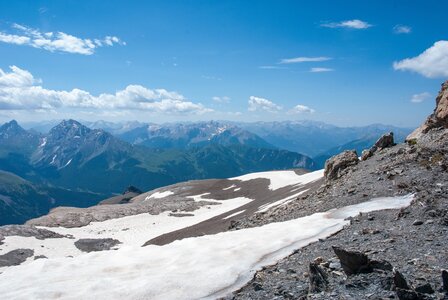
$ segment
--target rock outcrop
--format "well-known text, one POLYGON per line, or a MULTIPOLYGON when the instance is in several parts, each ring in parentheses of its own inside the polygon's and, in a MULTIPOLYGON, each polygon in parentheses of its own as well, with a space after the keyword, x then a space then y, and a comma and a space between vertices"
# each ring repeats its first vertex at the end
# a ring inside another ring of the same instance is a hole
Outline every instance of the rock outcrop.
POLYGON ((448 81, 445 81, 442 85, 441 89, 436 99, 436 107, 433 112, 421 126, 419 127, 406 138, 407 141, 410 141, 418 139, 424 134, 431 130, 431 129, 440 127, 444 128, 448 128, 448 81))
POLYGON ((361 160, 365 160, 370 157, 376 152, 383 149, 391 147, 395 145, 393 132, 389 132, 381 136, 371 148, 363 151, 361 156, 361 160))
POLYGON ((342 171, 348 167, 355 165, 359 162, 358 156, 356 150, 348 150, 332 157, 326 161, 325 166, 324 175, 326 180, 333 180, 338 178, 342 176, 342 171))

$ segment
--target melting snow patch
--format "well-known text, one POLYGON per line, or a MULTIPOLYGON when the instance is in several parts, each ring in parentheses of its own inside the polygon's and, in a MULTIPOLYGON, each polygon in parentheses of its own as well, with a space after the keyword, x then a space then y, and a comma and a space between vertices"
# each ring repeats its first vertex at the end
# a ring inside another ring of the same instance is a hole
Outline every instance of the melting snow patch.
POLYGON ((272 264, 299 248, 336 233, 350 222, 344 219, 362 212, 367 212, 384 209, 397 209, 409 205, 414 195, 406 196, 374 199, 368 202, 353 205, 284 222, 273 223, 259 227, 225 232, 217 234, 179 240, 163 246, 149 246, 145 247, 125 246, 117 250, 83 254, 73 258, 43 259, 33 261, 27 264, 7 269, 0 275, 0 293, 4 299, 47 299, 51 298, 80 299, 191 299, 205 298, 212 299, 224 296, 239 288, 252 278, 253 274, 264 265, 272 264))
POLYGON ((240 210, 242 211, 239 211, 223 218, 225 220, 231 218, 244 212, 246 211, 244 210, 240 210))
POLYGON ((159 199, 164 198, 166 197, 174 194, 174 192, 170 191, 165 191, 163 192, 157 192, 153 194, 148 197, 144 198, 147 199, 154 198, 159 199))
POLYGON ((264 178, 269 179, 270 181, 269 189, 276 190, 287 186, 301 184, 306 184, 319 179, 323 177, 324 170, 319 170, 301 175, 296 174, 294 171, 278 171, 264 172, 252 173, 237 177, 231 178, 229 179, 233 180, 237 180, 246 181, 255 179, 264 178))
POLYGON ((284 204, 293 200, 302 194, 308 191, 310 189, 307 189, 300 192, 283 199, 276 201, 272 203, 266 204, 261 206, 260 209, 256 212, 265 212, 271 208, 283 205, 284 204))
POLYGON ((226 188, 223 188, 223 190, 228 190, 236 187, 237 186, 233 184, 233 185, 230 186, 226 188))

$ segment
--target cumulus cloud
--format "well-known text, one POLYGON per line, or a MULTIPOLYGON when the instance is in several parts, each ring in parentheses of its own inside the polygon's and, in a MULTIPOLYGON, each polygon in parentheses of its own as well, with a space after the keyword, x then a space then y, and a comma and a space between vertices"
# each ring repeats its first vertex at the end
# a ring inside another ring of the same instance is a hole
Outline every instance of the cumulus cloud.
POLYGON ((212 100, 217 103, 229 103, 231 99, 230 97, 224 96, 216 96, 212 97, 212 100))
POLYGON ((368 29, 366 28, 372 27, 372 25, 364 21, 357 19, 352 19, 354 20, 349 20, 338 22, 333 22, 325 23, 321 24, 322 27, 335 28, 340 28, 361 29, 368 29))
POLYGON ((52 52, 65 52, 86 55, 92 55, 98 47, 111 46, 116 44, 125 45, 125 42, 121 41, 118 37, 112 36, 107 36, 102 39, 84 39, 62 32, 44 32, 18 24, 13 24, 12 27, 17 33, 10 33, 0 32, 0 42, 18 45, 24 45, 42 49, 52 52))
POLYGON ((416 72, 424 76, 429 78, 446 77, 448 76, 448 41, 441 40, 437 42, 432 46, 416 57, 408 58, 393 63, 393 68, 396 70, 416 72))
POLYGON ((310 72, 313 73, 328 72, 334 71, 334 69, 328 68, 318 67, 314 67, 310 69, 310 72))
POLYGON ((248 110, 251 111, 266 111, 271 113, 275 113, 281 111, 282 107, 278 105, 267 99, 259 97, 254 96, 250 96, 249 98, 248 105, 248 110))
POLYGON ((393 28, 393 32, 396 34, 408 34, 412 32, 412 28, 410 26, 402 25, 395 25, 393 28))
POLYGON ((427 92, 425 92, 421 93, 412 95, 411 100, 409 100, 413 103, 420 103, 431 97, 431 94, 427 92))
POLYGON ((65 108, 82 109, 87 109, 93 111, 113 111, 117 109, 128 110, 135 110, 164 113, 187 114, 201 114, 212 111, 201 104, 189 101, 181 94, 163 89, 151 89, 138 85, 129 85, 124 89, 111 94, 105 93, 95 96, 86 91, 75 88, 70 91, 46 89, 40 85, 41 81, 34 78, 32 74, 15 66, 10 66, 10 72, 5 72, 0 69, 0 110, 45 110, 52 111, 65 108))
POLYGON ((315 110, 307 106, 298 104, 300 105, 297 105, 288 111, 288 114, 299 114, 310 113, 314 113, 315 111, 315 110))
POLYGON ((326 57, 322 56, 320 57, 299 57, 283 59, 278 63, 283 64, 301 63, 305 62, 318 62, 327 61, 333 59, 330 57, 326 57))

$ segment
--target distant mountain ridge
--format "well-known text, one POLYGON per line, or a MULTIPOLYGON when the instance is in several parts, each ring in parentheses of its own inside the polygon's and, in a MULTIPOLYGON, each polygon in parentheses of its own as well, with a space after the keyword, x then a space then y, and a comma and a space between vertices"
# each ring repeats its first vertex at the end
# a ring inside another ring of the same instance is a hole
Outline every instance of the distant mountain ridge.
POLYGON ((153 148, 169 148, 184 149, 203 146, 210 144, 217 144, 225 146, 236 145, 244 145, 259 148, 274 149, 275 147, 268 143, 258 136, 237 126, 214 121, 208 122, 168 124, 162 125, 149 124, 134 128, 116 136, 132 144, 137 144, 147 146, 153 148))
POLYGON ((195 179, 223 178, 236 176, 251 172, 297 168, 314 169, 314 163, 311 158, 294 152, 276 149, 255 135, 233 127, 214 134, 216 128, 210 129, 209 125, 204 126, 210 130, 202 132, 193 128, 189 131, 194 139, 181 147, 153 148, 142 145, 133 145, 101 129, 92 129, 74 120, 64 120, 50 130, 47 134, 43 134, 25 130, 15 121, 9 122, 0 127, 0 170, 29 183, 30 188, 48 195, 49 188, 59 197, 53 201, 49 201, 47 196, 37 197, 44 205, 39 209, 30 209, 35 204, 31 201, 33 193, 17 193, 17 198, 11 198, 9 194, 4 194, 5 199, 13 199, 17 205, 8 205, 0 215, 11 213, 8 209, 12 207, 23 212, 23 216, 15 216, 18 223, 29 217, 34 217, 61 203, 72 206, 79 206, 83 203, 96 204, 90 200, 104 199, 122 191, 125 187, 132 185, 147 190, 183 181, 195 179), (71 196, 77 192, 83 199, 78 200, 71 196))

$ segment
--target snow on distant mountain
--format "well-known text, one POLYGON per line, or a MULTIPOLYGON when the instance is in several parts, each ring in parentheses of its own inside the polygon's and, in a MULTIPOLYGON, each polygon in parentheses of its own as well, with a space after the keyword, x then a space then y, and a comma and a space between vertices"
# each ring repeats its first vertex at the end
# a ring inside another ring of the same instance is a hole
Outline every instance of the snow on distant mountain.
POLYGON ((0 227, 0 293, 7 298, 30 298, 99 299, 125 298, 130 299, 189 299, 208 298, 213 299, 226 296, 249 281, 256 270, 275 262, 297 249, 336 233, 349 223, 346 218, 375 210, 406 207, 413 200, 412 195, 376 199, 326 212, 319 212, 293 220, 233 231, 228 231, 233 220, 267 212, 259 212, 263 206, 278 203, 267 210, 277 209, 287 199, 295 199, 299 193, 307 193, 318 188, 322 182, 323 170, 310 173, 282 171, 250 174, 235 178, 186 182, 154 190, 135 197, 128 204, 102 205, 84 209, 66 208, 55 209, 49 215, 30 221, 28 225, 0 227))
POLYGON ((181 149, 204 146, 210 144, 217 144, 226 146, 233 145, 243 145, 258 148, 274 149, 275 147, 265 141, 256 135, 240 128, 236 126, 221 122, 209 121, 211 122, 165 124, 161 125, 149 124, 132 129, 119 135, 120 138, 132 144, 137 144, 147 146, 153 148, 174 148, 181 149))

